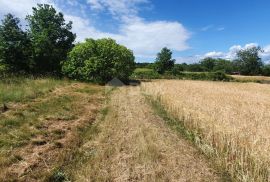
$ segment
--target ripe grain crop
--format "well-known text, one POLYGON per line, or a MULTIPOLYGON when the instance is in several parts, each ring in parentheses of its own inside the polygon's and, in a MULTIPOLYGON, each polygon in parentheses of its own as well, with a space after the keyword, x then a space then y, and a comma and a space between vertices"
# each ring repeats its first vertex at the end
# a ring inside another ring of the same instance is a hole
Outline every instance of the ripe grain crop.
POLYGON ((265 83, 270 83, 270 77, 262 76, 249 76, 235 75, 231 75, 236 81, 243 82, 250 82, 265 83))
POLYGON ((266 84, 248 83, 229 83, 217 82, 195 81, 173 80, 167 80, 165 81, 159 81, 143 83, 142 88, 149 95, 156 99, 163 105, 167 112, 184 124, 187 129, 195 134, 195 143, 207 154, 215 159, 216 164, 225 170, 237 181, 270 181, 270 85, 266 84))

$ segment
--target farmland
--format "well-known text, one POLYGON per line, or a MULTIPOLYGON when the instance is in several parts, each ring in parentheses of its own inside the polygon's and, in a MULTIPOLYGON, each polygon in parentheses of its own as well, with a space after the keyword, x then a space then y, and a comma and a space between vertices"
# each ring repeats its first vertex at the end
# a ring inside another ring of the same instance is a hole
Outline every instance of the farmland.
POLYGON ((269 135, 270 127, 269 123, 270 119, 269 111, 270 105, 270 89, 269 85, 250 83, 233 83, 213 82, 191 81, 173 81, 157 81, 149 83, 144 83, 142 87, 145 93, 153 97, 153 99, 158 100, 170 114, 184 124, 187 129, 195 134, 195 142, 198 147, 211 157, 215 157, 218 164, 222 166, 236 179, 243 181, 269 181, 270 145, 269 135))
POLYGON ((153 80, 149 82, 143 82, 137 86, 126 86, 114 89, 102 86, 94 84, 51 78, 16 77, 2 80, 0 85, 1 95, 1 105, 6 104, 6 110, 1 109, 0 120, 1 125, 0 146, 0 166, 4 169, 0 173, 0 179, 16 180, 49 181, 54 181, 58 179, 76 181, 131 181, 165 181, 191 180, 200 181, 267 181, 269 177, 269 155, 270 151, 269 126, 270 89, 269 85, 250 82, 224 82, 181 80, 153 80))
POLYGON ((0 170, 0 182, 82 182, 112 182, 117 181, 148 182, 198 182, 208 181, 227 182, 270 182, 270 61, 269 24, 265 23, 269 20, 269 2, 223 2, 191 1, 115 0, 82 0, 78 1, 48 0, 0 1, 0 170))

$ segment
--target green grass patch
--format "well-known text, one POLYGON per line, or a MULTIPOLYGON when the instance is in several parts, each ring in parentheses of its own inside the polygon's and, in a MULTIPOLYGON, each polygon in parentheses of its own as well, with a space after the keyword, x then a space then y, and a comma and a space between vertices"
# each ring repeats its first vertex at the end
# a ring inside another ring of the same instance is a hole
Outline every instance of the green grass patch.
POLYGON ((133 73, 130 78, 131 79, 161 79, 162 77, 163 76, 159 74, 152 69, 142 68, 137 68, 133 73))
POLYGON ((177 79, 196 80, 200 80, 219 81, 232 81, 234 80, 233 77, 229 76, 222 72, 178 72, 180 73, 167 72, 164 74, 163 75, 159 74, 152 69, 142 68, 137 68, 131 76, 130 78, 133 79, 177 79))
POLYGON ((7 102, 21 102, 36 98, 45 94, 55 89, 55 87, 65 85, 69 83, 68 81, 64 81, 59 79, 49 78, 42 78, 20 77, 15 77, 11 76, 11 77, 0 79, 0 105, 7 102))

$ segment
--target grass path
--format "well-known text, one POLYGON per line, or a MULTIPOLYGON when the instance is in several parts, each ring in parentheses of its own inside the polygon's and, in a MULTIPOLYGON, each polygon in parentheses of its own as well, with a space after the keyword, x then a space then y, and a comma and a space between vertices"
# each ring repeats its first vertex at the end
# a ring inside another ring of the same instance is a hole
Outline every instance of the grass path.
POLYGON ((206 159, 188 142, 169 129, 162 119, 155 114, 151 107, 147 104, 145 99, 140 90, 140 87, 123 87, 113 92, 109 105, 109 109, 105 119, 98 124, 98 130, 99 132, 95 138, 85 144, 82 149, 90 156, 88 160, 74 170, 72 175, 75 181, 220 181, 219 176, 210 167, 206 159))

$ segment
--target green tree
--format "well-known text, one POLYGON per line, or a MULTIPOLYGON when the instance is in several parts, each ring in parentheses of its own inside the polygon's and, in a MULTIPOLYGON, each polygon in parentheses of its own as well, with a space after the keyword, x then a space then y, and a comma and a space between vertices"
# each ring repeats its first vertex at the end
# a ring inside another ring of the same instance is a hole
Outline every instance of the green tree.
POLYGON ((195 72, 203 72, 204 70, 205 69, 201 66, 202 65, 198 63, 194 63, 186 66, 186 71, 195 72))
POLYGON ((257 75, 261 73, 261 68, 262 70, 263 63, 260 57, 259 58, 259 53, 263 51, 262 50, 260 47, 253 47, 251 48, 243 49, 237 52, 237 58, 235 61, 235 63, 237 67, 241 74, 246 75, 257 75))
POLYGON ((63 62, 62 70, 64 74, 71 78, 101 83, 105 83, 116 77, 123 81, 127 81, 129 77, 132 73, 135 68, 135 64, 134 57, 132 51, 121 45, 117 44, 114 40, 110 39, 103 39, 95 40, 91 39, 87 39, 84 43, 77 44, 69 54, 66 62, 63 62))
POLYGON ((1 65, 9 68, 9 70, 13 72, 18 71, 29 71, 31 64, 29 56, 30 54, 30 41, 27 36, 27 34, 23 31, 19 25, 20 20, 12 15, 13 14, 7 14, 2 22, 2 25, 0 25, 0 63, 1 65))
POLYGON ((206 71, 213 71, 214 68, 216 64, 217 60, 213 58, 208 57, 206 58, 205 58, 202 60, 200 62, 201 65, 205 72, 206 71))
POLYGON ((181 64, 175 64, 173 68, 172 69, 172 73, 173 75, 177 75, 182 74, 180 73, 184 71, 184 66, 181 64))
POLYGON ((38 4, 37 8, 33 8, 33 15, 30 15, 26 18, 29 23, 30 28, 29 33, 31 38, 33 49, 33 57, 35 64, 35 71, 40 73, 49 72, 60 72, 61 68, 60 62, 66 59, 68 53, 71 49, 73 47, 73 43, 76 37, 76 35, 71 32, 72 26, 72 22, 65 23, 64 17, 62 13, 58 13, 51 5, 43 4, 38 4))
POLYGON ((174 66, 175 60, 172 59, 172 51, 166 47, 162 49, 160 53, 157 54, 157 56, 154 69, 156 69, 154 70, 161 74, 165 73, 165 71, 167 71, 171 70, 174 66))
POLYGON ((262 75, 266 76, 270 76, 270 65, 268 64, 269 65, 264 65, 262 69, 262 75))
POLYGON ((228 60, 222 59, 217 59, 216 62, 215 66, 213 67, 213 71, 221 71, 228 74, 231 74, 234 70, 233 62, 228 60))

